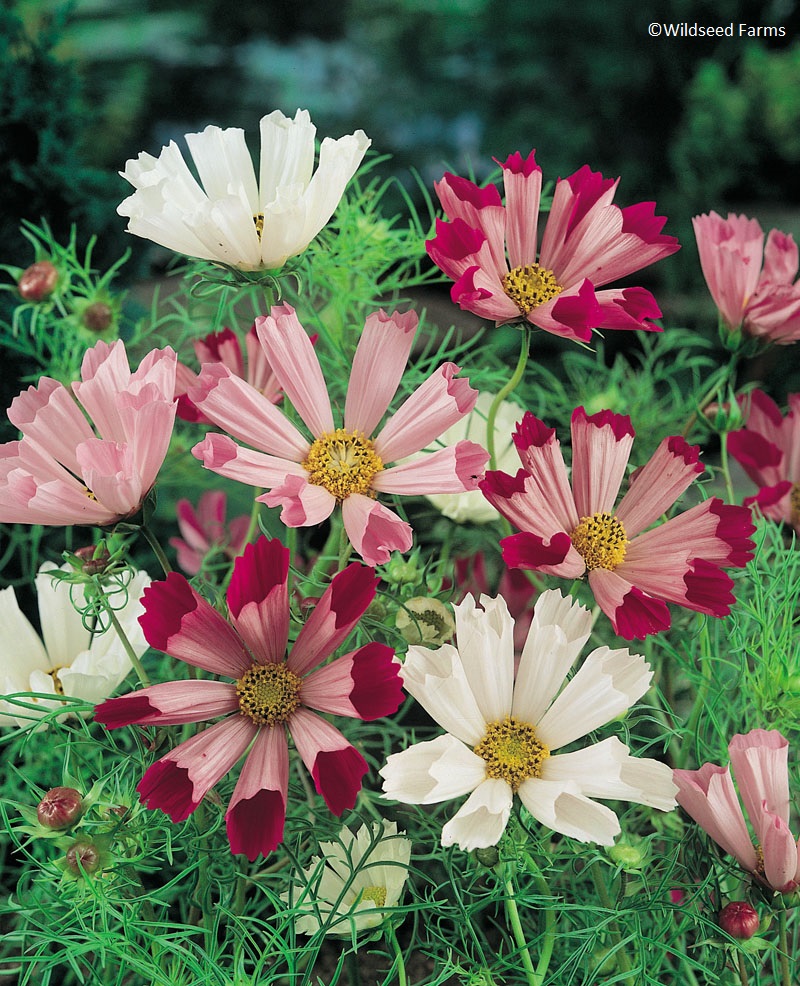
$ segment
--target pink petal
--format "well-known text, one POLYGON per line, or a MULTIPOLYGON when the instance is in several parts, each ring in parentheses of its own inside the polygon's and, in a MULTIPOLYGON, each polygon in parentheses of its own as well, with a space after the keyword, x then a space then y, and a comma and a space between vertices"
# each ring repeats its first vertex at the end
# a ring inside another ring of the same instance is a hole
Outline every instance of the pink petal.
POLYGON ((784 454, 779 447, 763 435, 748 428, 730 432, 727 436, 727 449, 754 482, 762 486, 773 485, 781 481, 784 472, 783 468, 784 454))
POLYGON ((571 531, 579 525, 579 518, 560 447, 560 443, 555 436, 555 429, 550 429, 539 419, 526 411, 513 436, 513 440, 523 466, 529 474, 543 500, 547 501, 555 516, 559 518, 564 530, 571 531))
POLYGON ((264 664, 282 661, 285 655, 289 631, 289 604, 287 583, 290 552, 276 539, 270 540, 262 536, 256 543, 247 545, 242 555, 236 559, 227 595, 228 608, 234 625, 257 661, 264 664))
POLYGON ((520 154, 510 156, 503 165, 503 178, 506 200, 506 237, 510 268, 536 263, 537 254, 538 217, 542 184, 542 173, 535 161, 533 150, 528 158, 523 161, 520 154))
POLYGON ((394 462, 419 451, 429 445, 452 425, 474 408, 479 392, 471 387, 466 379, 453 379, 460 369, 454 363, 445 363, 416 390, 390 418, 375 440, 375 450, 384 463, 394 462))
POLYGON ((233 628, 214 608, 193 589, 182 575, 173 572, 163 581, 151 583, 142 596, 142 601, 145 611, 139 619, 146 639, 153 647, 187 663, 213 673, 239 679, 252 665, 252 659, 233 628))
POLYGON ((651 293, 640 286, 620 289, 608 289, 595 292, 595 298, 602 312, 599 328, 611 330, 640 330, 661 332, 662 328, 649 320, 660 318, 662 313, 651 293))
POLYGON ((141 478, 136 469, 130 448, 126 445, 94 438, 79 446, 76 453, 82 477, 96 499, 117 516, 122 517, 135 513, 139 508, 148 490, 142 486, 141 478))
POLYGON ((344 427, 350 431, 359 431, 366 437, 370 437, 382 418, 395 394, 406 367, 418 324, 418 317, 414 311, 389 315, 382 310, 367 317, 353 360, 345 404, 344 427))
POLYGON ((771 229, 767 237, 764 253, 764 261, 762 275, 762 279, 772 282, 792 283, 798 275, 799 259, 798 248, 792 236, 775 229, 771 229))
POLYGON ((255 325, 257 334, 281 387, 315 438, 334 430, 330 401, 318 359, 308 335, 300 323, 293 308, 288 305, 274 306, 269 316, 256 318, 255 325))
POLYGON ((572 486, 576 507, 580 517, 587 517, 599 512, 613 513, 615 501, 625 472, 634 438, 634 433, 629 416, 614 414, 608 410, 589 416, 582 406, 573 411, 571 426, 572 430, 573 460, 572 467, 572 486))
POLYGON ((288 724, 293 739, 303 761, 312 775, 317 792, 322 795, 328 808, 337 816, 354 807, 364 777, 369 768, 361 754, 328 722, 301 707, 291 717, 288 724))
POLYGON ((234 715, 202 731, 177 747, 150 767, 137 787, 141 802, 150 808, 160 808, 175 822, 183 821, 194 811, 207 792, 238 762, 255 736, 258 728, 247 716, 234 715))
POLYGON ((197 360, 200 365, 217 362, 226 365, 235 376, 244 377, 244 364, 241 345, 238 338, 230 328, 225 328, 218 332, 211 333, 200 339, 194 341, 193 346, 197 360))
POLYGON ((279 845, 283 838, 288 789, 289 758, 285 731, 281 728, 260 729, 244 764, 225 817, 231 850, 235 854, 242 853, 252 862, 259 855, 267 855, 279 845))
POLYGON ((282 506, 281 520, 287 527, 313 526, 321 523, 330 516, 336 504, 336 498, 324 487, 308 483, 307 474, 304 469, 302 474, 287 475, 281 483, 274 485, 270 492, 256 498, 271 507, 282 506))
POLYGON ((764 857, 764 875, 771 886, 780 892, 789 892, 795 889, 795 876, 798 866, 798 847, 785 820, 766 811, 764 806, 764 823, 761 827, 760 839, 764 857))
POLYGON ((368 565, 374 566, 387 563, 393 550, 404 552, 410 550, 413 540, 413 535, 411 527, 385 506, 361 494, 353 494, 345 499, 342 504, 342 514, 344 526, 348 537, 356 550, 368 565))
POLYGON ((397 711, 404 699, 398 663, 394 661, 393 648, 377 643, 370 643, 314 671, 303 680, 302 689, 303 705, 321 712, 348 716, 370 721, 389 715, 397 711))
POLYGON ((717 213, 694 217, 693 224, 702 270, 711 294, 728 328, 737 329, 742 321, 746 303, 756 290, 762 263, 764 237, 760 225, 754 220, 749 220, 744 215, 736 216, 729 214, 727 220, 723 220, 717 213))
POLYGON ((729 745, 732 766, 740 792, 741 798, 759 841, 763 843, 765 823, 764 812, 777 816, 788 824, 790 815, 790 801, 788 771, 789 742, 776 730, 755 729, 744 735, 738 734, 733 737, 729 745))
POLYGON ((239 702, 234 685, 222 682, 202 680, 182 680, 153 685, 141 690, 103 702, 95 708, 94 719, 111 730, 136 723, 143 725, 172 725, 204 721, 239 710, 239 702))
POLYGON ((482 478, 490 453, 474 442, 463 440, 454 445, 425 455, 420 459, 393 467, 378 474, 373 481, 375 491, 406 495, 420 495, 457 493, 477 489, 478 481, 482 478))
POLYGON ((210 434, 191 449, 192 454, 203 463, 204 467, 227 478, 250 485, 262 487, 274 487, 284 482, 288 476, 306 477, 307 473, 298 462, 251 450, 238 445, 229 436, 210 434))
POLYGON ((37 442, 38 447, 75 473, 80 475, 80 467, 75 456, 75 449, 83 442, 94 439, 95 435, 76 402, 63 385, 47 377, 41 377, 36 387, 30 387, 21 393, 13 400, 8 412, 9 421, 25 435, 37 442))
POLYGON ((618 505, 616 515, 622 523, 629 538, 634 537, 665 513, 687 488, 696 477, 704 472, 705 467, 699 460, 700 447, 688 445, 679 435, 663 439, 649 462, 635 472, 631 478, 629 489, 618 505))
MULTIPOLYGON (((477 263, 466 268, 463 274, 455 278, 450 294, 451 300, 463 310, 472 312, 480 317, 495 321, 497 324, 521 321, 522 315, 516 303, 504 293, 501 277, 505 275, 505 270, 499 276, 489 272, 488 268, 477 263)), ((485 265, 486 259, 479 255, 476 259, 485 265)))
POLYGON ((560 337, 586 342, 591 340, 593 330, 601 325, 603 320, 603 312, 597 301, 592 283, 585 279, 573 284, 568 284, 556 298, 531 310, 527 317, 528 322, 560 337))
POLYGON ((341 572, 336 574, 308 618, 300 632, 287 660, 287 668, 300 677, 317 665, 343 643, 374 598, 379 579, 375 575, 374 571, 357 563, 351 563, 341 572))
POLYGON ((609 618, 616 633, 627 640, 642 639, 648 635, 660 632, 669 628, 671 622, 668 607, 661 599, 654 598, 616 572, 599 568, 589 572, 589 582, 598 605, 609 618))

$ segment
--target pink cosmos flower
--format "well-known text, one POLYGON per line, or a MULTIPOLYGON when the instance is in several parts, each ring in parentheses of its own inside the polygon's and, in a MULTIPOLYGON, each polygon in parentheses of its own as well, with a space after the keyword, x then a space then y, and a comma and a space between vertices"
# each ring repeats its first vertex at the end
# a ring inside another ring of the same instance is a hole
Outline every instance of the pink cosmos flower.
MULTIPOLYGON (((251 326, 245 338, 245 353, 239 339, 231 329, 227 328, 194 341, 193 345, 198 362, 201 366, 206 363, 221 363, 228 367, 235 375, 241 377, 273 403, 277 403, 282 397, 281 389, 256 335, 255 326, 251 326)), ((209 423, 188 396, 188 390, 198 383, 198 375, 187 366, 179 362, 177 368, 175 395, 178 399, 177 414, 182 420, 209 423)))
POLYGON ((789 410, 784 418, 775 402, 759 389, 739 400, 747 414, 746 427, 728 434, 727 441, 728 451, 740 464, 752 480, 761 488, 757 495, 744 499, 745 506, 757 506, 765 517, 791 525, 800 535, 800 394, 788 395, 789 410))
POLYGON ((667 601, 710 615, 725 616, 733 603, 732 582, 722 567, 742 567, 752 556, 754 527, 746 508, 727 505, 714 496, 653 529, 646 530, 671 506, 704 468, 698 460, 699 449, 676 436, 663 439, 650 461, 631 476, 629 490, 614 508, 635 435, 628 416, 602 411, 590 417, 581 406, 572 415, 572 486, 554 431, 527 411, 513 436, 523 467, 515 476, 489 471, 479 487, 499 511, 522 531, 500 542, 507 565, 572 579, 586 574, 598 604, 610 619, 616 633, 629 640, 667 629, 671 625, 667 601))
POLYGON ((202 413, 252 449, 240 446, 229 436, 212 434, 193 448, 193 454, 220 475, 270 490, 256 499, 270 506, 282 506, 281 520, 289 527, 319 525, 341 504, 344 527, 351 543, 369 565, 385 564, 392 550, 408 551, 413 541, 409 525, 374 498, 379 493, 414 495, 461 492, 476 488, 489 454, 476 443, 464 440, 427 455, 424 459, 384 468, 424 448, 473 408, 478 394, 467 381, 454 379, 460 367, 445 362, 410 396, 371 439, 397 389, 411 349, 418 319, 414 312, 389 315, 382 311, 368 317, 354 357, 341 427, 336 426, 318 358, 308 336, 290 305, 277 305, 268 317, 256 318, 256 331, 279 383, 313 438, 307 439, 281 411, 222 364, 206 365, 190 396, 202 413))
POLYGON ((435 187, 449 222, 436 221, 436 237, 425 244, 430 257, 454 283, 450 297, 462 308, 499 324, 523 319, 551 333, 571 339, 588 341, 594 328, 660 330, 649 320, 662 314, 650 292, 638 287, 595 290, 678 251, 677 239, 660 233, 666 218, 654 216, 655 203, 641 203, 622 209, 612 203, 619 180, 607 179, 585 166, 565 180, 559 178, 540 248, 537 237, 542 175, 532 151, 526 160, 517 151, 502 164, 505 206, 495 185, 482 188, 465 179, 448 173, 435 187))
POLYGON ((171 348, 151 351, 132 374, 123 341, 100 342, 86 352, 81 369, 82 382, 72 383, 73 396, 62 384, 46 376, 15 398, 9 410, 9 419, 23 434, 22 440, 0 445, 0 522, 51 525, 111 525, 135 513, 152 487, 168 450, 175 416, 174 389, 177 356, 171 348))
POLYGON ((287 730, 326 804, 337 815, 353 806, 368 768, 363 757, 334 726, 315 712, 373 720, 395 712, 404 697, 391 647, 372 642, 319 667, 346 638, 373 599, 377 582, 373 571, 354 563, 335 576, 303 627, 288 655, 289 605, 287 586, 289 551, 276 540, 261 538, 237 559, 227 595, 228 621, 175 572, 150 587, 143 597, 145 612, 139 620, 150 645, 202 670, 236 679, 231 683, 208 680, 181 680, 154 685, 98 705, 94 718, 111 729, 134 724, 174 725, 227 717, 177 746, 148 769, 137 789, 144 805, 163 810, 177 823, 194 811, 207 792, 247 754, 226 814, 227 829, 232 851, 253 858, 271 852, 282 841, 287 799, 289 762, 287 730))
POLYGON ((170 538, 169 543, 177 550, 179 566, 190 575, 196 575, 200 570, 204 560, 213 549, 217 549, 231 560, 240 554, 245 544, 250 521, 247 515, 237 517, 225 524, 227 497, 223 491, 211 490, 201 494, 196 512, 188 499, 180 499, 176 505, 176 517, 182 538, 170 538))
POLYGON ((748 831, 729 768, 706 762, 699 770, 674 770, 673 775, 678 788, 677 800, 681 807, 703 828, 714 841, 762 883, 781 893, 792 892, 800 883, 800 849, 789 828, 790 807, 788 769, 788 742, 778 731, 755 729, 748 733, 734 736, 728 748, 740 795, 755 835, 755 847, 748 831))
POLYGON ((800 339, 800 281, 796 281, 798 270, 798 248, 791 236, 774 229, 769 232, 765 248, 763 232, 759 223, 742 215, 729 214, 726 221, 714 211, 693 218, 693 222, 702 269, 707 285, 727 329, 781 345, 788 345, 800 339))

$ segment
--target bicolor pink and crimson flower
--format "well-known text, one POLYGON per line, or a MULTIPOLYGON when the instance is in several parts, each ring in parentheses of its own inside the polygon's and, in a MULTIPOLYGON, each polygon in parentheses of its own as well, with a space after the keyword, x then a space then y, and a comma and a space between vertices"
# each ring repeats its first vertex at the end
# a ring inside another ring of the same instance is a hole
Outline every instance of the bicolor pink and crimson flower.
POLYGON ((144 805, 165 811, 176 823, 189 817, 210 789, 247 755, 225 816, 232 851, 252 859, 270 852, 282 841, 287 804, 289 760, 287 731, 327 806, 336 816, 353 806, 368 768, 365 759, 339 731, 317 712, 373 720, 395 712, 404 698, 392 648, 378 643, 368 643, 326 664, 322 664, 349 635, 373 599, 378 581, 373 571, 355 562, 336 575, 308 618, 287 655, 290 619, 287 583, 289 552, 279 541, 261 538, 237 559, 227 595, 228 619, 221 615, 176 572, 150 587, 143 597, 145 611, 140 620, 146 638, 153 647, 202 670, 234 679, 230 682, 203 679, 166 682, 102 703, 95 711, 95 719, 111 729, 133 724, 176 725, 226 717, 173 749, 149 768, 137 788, 144 805))
POLYGON ((174 390, 177 358, 172 348, 151 351, 131 373, 124 343, 119 340, 111 344, 101 341, 83 355, 81 382, 72 383, 72 394, 62 383, 45 376, 14 399, 7 417, 22 433, 22 439, 0 446, 0 522, 51 525, 111 525, 136 513, 154 484, 169 447, 175 418, 174 390))
POLYGON ((730 768, 708 763, 696 770, 674 770, 673 775, 678 788, 677 802, 719 846, 732 856, 761 883, 781 893, 793 892, 800 884, 800 844, 791 833, 788 764, 789 743, 779 731, 755 729, 746 734, 738 734, 731 739, 728 749, 740 796, 755 836, 755 845, 750 834, 734 786, 730 768))
POLYGON ((387 562, 392 550, 406 551, 412 546, 412 527, 376 499, 377 494, 423 495, 476 489, 489 455, 479 444, 464 440, 414 461, 384 468, 423 449, 474 407, 478 394, 465 379, 455 379, 460 367, 448 362, 443 364, 405 400, 373 437, 399 385, 413 342, 418 320, 414 312, 369 315, 354 356, 341 427, 336 426, 324 378, 313 344, 290 305, 277 305, 267 317, 256 318, 256 332, 280 385, 312 437, 308 438, 270 401, 222 364, 204 365, 198 384, 188 394, 201 412, 231 435, 210 434, 191 451, 206 467, 225 477, 269 490, 256 499, 281 510, 281 521, 292 528, 321 524, 341 504, 343 526, 353 546, 370 566, 387 562))
POLYGON ((206 558, 217 553, 232 561, 240 554, 245 546, 250 525, 250 518, 246 515, 241 515, 226 522, 227 496, 223 490, 207 490, 200 496, 196 510, 186 497, 176 502, 176 517, 181 536, 169 538, 169 544, 176 549, 179 566, 189 575, 196 575, 201 569, 206 558))
POLYGON ((591 416, 580 406, 572 414, 572 468, 570 481, 554 430, 527 411, 513 436, 523 467, 515 476, 490 470, 479 486, 501 514, 521 531, 502 540, 504 562, 512 567, 573 579, 586 575, 599 607, 608 615, 616 633, 628 640, 667 630, 671 624, 667 602, 716 617, 727 615, 734 600, 732 581, 723 568, 744 566, 752 556, 754 527, 748 510, 711 497, 656 527, 649 528, 673 504, 703 470, 698 448, 675 436, 663 439, 649 462, 632 474, 628 491, 614 508, 635 437, 630 417, 605 410, 591 416))
POLYGON ((660 330, 650 320, 662 314, 650 292, 640 287, 597 289, 625 277, 679 250, 678 239, 661 233, 666 217, 655 216, 655 204, 647 201, 623 209, 612 203, 619 180, 606 179, 586 166, 556 184, 552 205, 539 248, 538 231, 542 174, 533 150, 526 159, 517 151, 502 164, 505 205, 496 186, 480 187, 468 180, 448 173, 435 187, 449 222, 437 220, 435 237, 425 243, 430 258, 454 283, 450 298, 463 309, 499 323, 526 321, 555 335, 587 342, 596 328, 660 330))
POLYGON ((798 278, 798 248, 791 235, 772 228, 764 243, 764 233, 758 221, 742 215, 729 214, 726 220, 713 211, 693 218, 693 223, 703 274, 724 326, 729 331, 780 345, 787 345, 800 340, 800 282, 798 278))
POLYGON ((788 394, 788 412, 783 417, 777 405, 764 391, 756 390, 738 400, 746 417, 745 428, 728 433, 727 446, 730 455, 738 461, 748 475, 760 488, 758 494, 744 499, 744 506, 756 506, 763 515, 771 520, 782 521, 791 526, 800 534, 800 394, 788 394))

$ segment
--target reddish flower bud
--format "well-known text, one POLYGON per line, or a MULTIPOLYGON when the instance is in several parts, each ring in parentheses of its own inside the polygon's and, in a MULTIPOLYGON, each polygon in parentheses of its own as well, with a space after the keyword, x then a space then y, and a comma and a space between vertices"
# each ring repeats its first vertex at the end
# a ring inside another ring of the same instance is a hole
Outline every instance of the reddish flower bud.
POLYGON ((100 867, 100 851, 91 842, 83 841, 77 841, 67 850, 66 857, 67 869, 78 875, 82 870, 87 873, 94 873, 100 867))
POLYGON ((82 562, 82 571, 87 575, 94 575, 101 574, 105 569, 110 559, 110 553, 104 548, 98 553, 96 547, 91 545, 76 549, 74 553, 77 558, 82 562))
POLYGON ((728 904, 720 911, 718 918, 720 927, 732 937, 741 940, 750 939, 755 935, 759 927, 760 922, 757 912, 750 904, 742 901, 736 901, 728 904))
POLYGON ((99 334, 107 330, 113 322, 113 312, 110 306, 103 302, 98 301, 87 306, 83 312, 82 317, 82 321, 85 327, 91 331, 99 334))
POLYGON ((49 261, 38 261, 26 269, 19 278, 18 285, 19 292, 24 300, 38 302, 49 296, 54 290, 58 281, 59 273, 56 267, 49 261))
POLYGON ((67 787, 55 787, 47 792, 37 808, 37 818, 40 824, 47 828, 54 829, 60 829, 68 827, 78 820, 82 811, 82 804, 81 795, 77 790, 67 787))

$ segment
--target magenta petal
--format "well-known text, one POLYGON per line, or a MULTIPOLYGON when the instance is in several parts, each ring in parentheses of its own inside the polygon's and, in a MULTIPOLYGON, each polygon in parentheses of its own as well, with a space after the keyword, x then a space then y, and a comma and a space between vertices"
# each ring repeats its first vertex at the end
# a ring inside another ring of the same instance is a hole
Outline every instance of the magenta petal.
POLYGON ((303 680, 302 693, 304 705, 322 712, 349 716, 371 721, 396 712, 404 698, 398 663, 394 661, 394 650, 388 646, 372 642, 313 672, 303 680))
POLYGON ((262 537, 257 542, 247 545, 243 553, 236 561, 227 596, 228 608, 237 629, 259 663, 270 663, 284 660, 289 631, 289 605, 287 584, 289 560, 289 551, 276 539, 262 537))
POLYGON ((232 852, 245 854, 252 862, 259 854, 266 856, 279 845, 283 837, 288 789, 289 762, 286 735, 282 726, 260 730, 246 760, 232 797, 226 817, 227 830, 232 852))
POLYGON ((686 586, 685 606, 699 612, 718 617, 726 616, 735 602, 732 579, 715 565, 700 559, 690 560, 691 569, 684 576, 683 580, 686 586))
POLYGON ((239 704, 235 686, 224 682, 201 680, 183 680, 157 684, 133 693, 105 701, 96 707, 93 719, 111 729, 136 723, 144 725, 154 724, 171 725, 203 721, 238 710, 239 704))
POLYGON ((304 763, 311 773, 317 789, 332 812, 337 815, 354 806, 364 776, 368 770, 368 764, 336 728, 317 715, 301 707, 291 717, 288 724, 292 737, 304 763))
POLYGON ((668 606, 662 601, 649 596, 633 585, 623 598, 621 603, 613 613, 608 613, 615 631, 626 640, 642 639, 648 635, 669 629, 671 623, 668 606))
MULTIPOLYGON (((511 568, 543 571, 547 574, 562 575, 564 573, 553 571, 564 563, 572 547, 572 542, 568 534, 564 532, 554 533, 550 539, 543 538, 529 532, 522 532, 505 538, 500 542, 504 561, 511 568)), ((581 563, 581 570, 574 573, 574 577, 579 577, 586 568, 581 563)))
POLYGON ((194 800, 194 787, 187 769, 168 759, 163 759, 153 764, 147 771, 137 787, 142 804, 151 809, 159 808, 167 814, 175 823, 183 821, 195 810, 202 799, 194 800))
POLYGON ((183 576, 173 572, 164 581, 152 583, 141 596, 145 611, 139 618, 146 640, 155 648, 202 669, 238 679, 252 664, 250 657, 233 628, 210 604, 194 591, 183 576))

